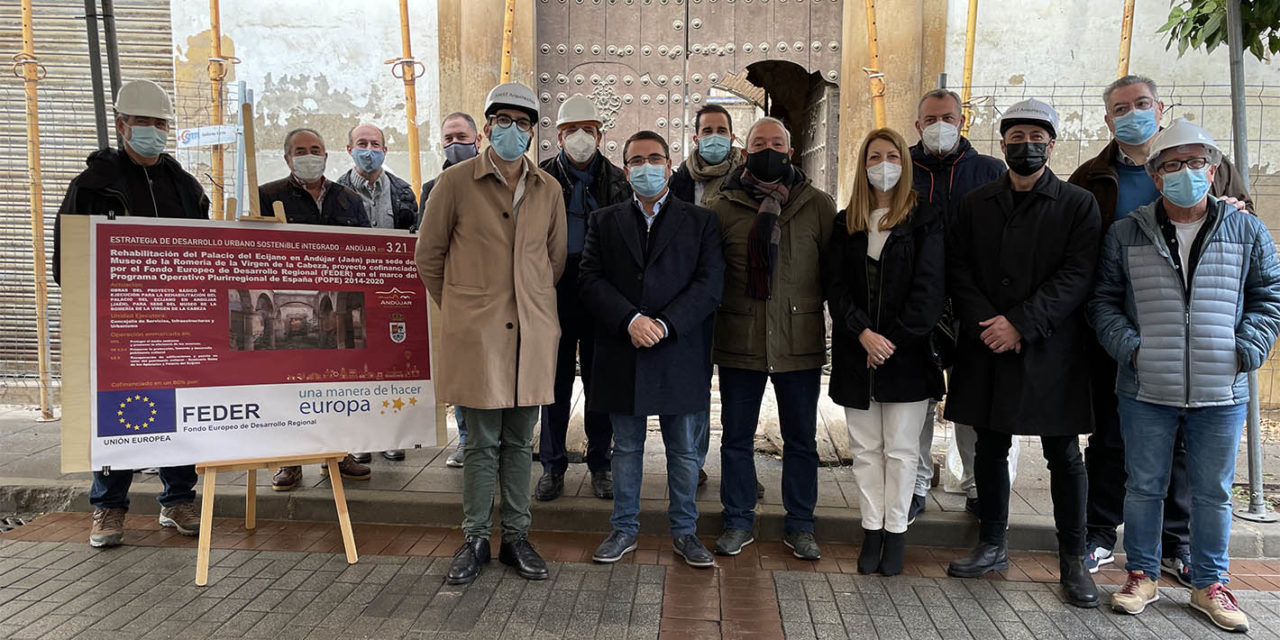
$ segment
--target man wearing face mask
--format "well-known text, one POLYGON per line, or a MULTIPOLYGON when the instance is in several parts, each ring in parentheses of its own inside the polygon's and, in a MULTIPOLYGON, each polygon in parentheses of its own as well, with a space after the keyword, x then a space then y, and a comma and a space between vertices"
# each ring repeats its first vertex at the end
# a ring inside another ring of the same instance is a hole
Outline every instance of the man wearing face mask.
POLYGON ((1280 268, 1271 234, 1260 220, 1209 194, 1223 153, 1204 129, 1178 118, 1151 141, 1146 168, 1162 196, 1119 219, 1106 234, 1096 290, 1088 310, 1099 340, 1119 365, 1115 382, 1127 473, 1124 512, 1127 583, 1110 598, 1113 611, 1137 615, 1159 597, 1161 523, 1178 430, 1185 437, 1191 490, 1191 606, 1224 630, 1245 632, 1250 624, 1225 584, 1229 568, 1228 548, 1232 518, 1232 484, 1249 395, 1248 373, 1261 367, 1280 332, 1280 268))
MULTIPOLYGON (((291 170, 289 177, 260 185, 259 190, 260 206, 264 215, 269 215, 276 201, 282 202, 288 224, 309 224, 364 227, 371 226, 361 196, 349 187, 327 180, 324 175, 327 155, 322 137, 314 129, 300 128, 289 132, 284 139, 284 158, 291 170)), ((285 466, 277 470, 272 479, 272 490, 282 492, 295 490, 302 482, 302 466, 285 466)), ((343 479, 362 481, 367 480, 372 476, 369 467, 358 463, 350 453, 338 465, 343 479)), ((328 467, 321 465, 321 475, 327 475, 328 467)))
POLYGON ((692 567, 711 567, 715 559, 695 536, 698 513, 696 501, 700 415, 710 400, 709 378, 701 373, 710 347, 704 324, 713 314, 722 294, 724 263, 716 214, 673 197, 668 187, 671 169, 668 145, 658 133, 641 130, 624 143, 623 154, 635 196, 630 200, 594 212, 585 243, 580 276, 581 295, 597 322, 593 394, 588 408, 610 414, 616 445, 613 461, 615 492, 611 534, 592 555, 596 562, 612 564, 636 549, 647 416, 659 415, 668 470, 669 516, 674 552, 692 567))
MULTIPOLYGON (((169 97, 159 85, 145 80, 126 82, 118 91, 114 107, 116 129, 125 142, 122 150, 106 148, 91 153, 87 160, 87 168, 71 181, 55 221, 53 268, 55 282, 60 283, 60 220, 63 215, 105 215, 200 219, 208 219, 210 203, 196 178, 184 170, 174 158, 164 152, 173 115, 169 97)), ((94 472, 88 499, 94 508, 89 543, 96 548, 117 546, 122 542, 125 516, 130 504, 128 494, 134 471, 125 469, 113 469, 109 472, 94 472)), ((182 535, 193 536, 199 533, 199 513, 194 504, 197 475, 194 465, 159 468, 163 490, 157 498, 161 505, 159 524, 174 528, 182 535)))
POLYGON ((547 566, 528 541, 533 430, 542 406, 554 402, 553 383, 560 332, 555 285, 564 270, 566 255, 566 225, 562 192, 556 181, 527 158, 539 112, 534 92, 517 82, 495 86, 486 101, 484 134, 491 144, 478 156, 460 163, 440 176, 423 215, 415 257, 425 287, 440 309, 436 394, 441 401, 462 406, 468 434, 463 489, 463 544, 457 549, 445 579, 451 584, 472 583, 490 557, 490 537, 495 486, 501 485, 502 538, 499 559, 530 581, 548 578, 547 566))
POLYGON ((1009 107, 999 123, 1008 171, 1005 176, 966 195, 948 228, 947 281, 960 329, 955 368, 946 405, 946 418, 974 426, 977 433, 975 473, 979 498, 979 543, 967 557, 950 562, 948 574, 972 579, 1008 567, 1006 539, 1010 482, 1006 461, 1013 436, 1039 435, 1051 475, 1051 494, 1058 537, 1060 580, 1067 603, 1080 607, 1097 607, 1098 592, 1085 565, 1085 507, 1087 480, 1077 437, 1091 430, 1088 366, 1083 352, 1091 338, 1083 307, 1090 293, 1097 259, 1099 218, 1096 203, 1087 191, 1059 180, 1047 166, 1058 129, 1058 114, 1047 104, 1032 98, 1009 107))
MULTIPOLYGON (((944 223, 954 216, 962 198, 969 192, 998 178, 1005 170, 1004 163, 996 158, 980 154, 960 132, 965 124, 959 94, 943 89, 935 89, 924 94, 918 103, 918 116, 915 127, 921 138, 920 142, 910 148, 914 186, 921 199, 931 204, 939 211, 944 223)), ((933 474, 932 449, 937 402, 930 400, 919 442, 920 456, 908 521, 913 522, 925 509, 933 474)), ((977 516, 977 492, 974 479, 973 463, 976 434, 970 425, 954 424, 954 434, 963 469, 960 485, 966 494, 965 511, 977 516)), ((935 350, 943 366, 950 368, 955 343, 935 333, 935 350)))
POLYGON ((584 428, 587 439, 586 462, 590 473, 593 493, 597 498, 611 499, 613 495, 610 461, 613 432, 608 414, 592 408, 593 382, 594 322, 577 289, 578 274, 587 228, 588 215, 594 210, 630 201, 631 191, 626 175, 599 152, 601 119, 593 102, 583 94, 574 94, 560 106, 557 119, 558 136, 561 152, 539 166, 559 182, 563 190, 568 239, 565 272, 558 285, 558 312, 561 330, 555 379, 555 402, 542 410, 539 455, 544 470, 534 494, 539 501, 554 500, 562 494, 568 462, 566 444, 574 383, 580 363, 585 402, 584 428))
MULTIPOLYGON (((373 227, 387 229, 411 229, 417 218, 417 204, 410 185, 387 170, 383 166, 387 149, 383 130, 371 124, 360 124, 348 131, 347 153, 352 157, 354 167, 342 175, 336 182, 353 190, 360 196, 373 227)), ((383 457, 392 461, 405 460, 404 450, 388 450, 381 453, 383 457)), ((352 454, 356 462, 367 463, 371 460, 371 453, 352 454)))
POLYGON ((752 541, 757 498, 753 443, 766 384, 771 381, 775 389, 783 447, 782 498, 786 513, 784 542, 798 559, 819 560, 821 553, 813 534, 817 489, 816 419, 822 366, 827 362, 822 269, 834 229, 835 207, 832 198, 812 185, 803 172, 792 164, 791 135, 781 121, 766 116, 748 130, 745 165, 729 174, 719 192, 706 205, 719 216, 726 264, 724 293, 714 321, 713 360, 719 367, 723 435, 721 492, 723 531, 716 544, 716 553, 735 556, 752 541))
MULTIPOLYGON (((1116 80, 1104 91, 1105 121, 1115 137, 1097 156, 1081 165, 1068 181, 1092 192, 1099 203, 1103 233, 1131 212, 1158 199, 1159 191, 1145 167, 1165 109, 1159 98, 1155 82, 1143 76, 1129 75, 1116 80)), ((1089 347, 1095 426, 1085 456, 1089 477, 1088 522, 1088 564, 1091 571, 1113 562, 1118 527, 1123 521, 1126 476, 1124 447, 1115 387, 1117 364, 1096 340, 1089 347)), ((1191 587, 1190 549, 1189 545, 1191 500, 1185 440, 1180 429, 1175 436, 1173 464, 1165 506, 1161 570, 1173 575, 1185 586, 1191 587)), ((1223 157, 1210 188, 1210 196, 1232 199, 1227 202, 1242 209, 1252 207, 1247 190, 1233 166, 1223 157)))
MULTIPOLYGON (((441 143, 445 156, 445 160, 441 168, 442 172, 454 165, 476 156, 478 152, 478 146, 483 137, 479 132, 473 117, 465 112, 455 112, 445 117, 441 125, 441 143)), ((418 212, 425 211, 427 199, 436 182, 434 178, 422 185, 418 212)))
POLYGON ((327 161, 327 151, 322 137, 317 131, 307 128, 298 128, 289 132, 284 139, 284 158, 290 170, 290 176, 259 186, 260 206, 264 215, 270 215, 275 201, 282 202, 288 223, 367 227, 371 226, 361 197, 349 187, 325 179, 324 173, 327 161))

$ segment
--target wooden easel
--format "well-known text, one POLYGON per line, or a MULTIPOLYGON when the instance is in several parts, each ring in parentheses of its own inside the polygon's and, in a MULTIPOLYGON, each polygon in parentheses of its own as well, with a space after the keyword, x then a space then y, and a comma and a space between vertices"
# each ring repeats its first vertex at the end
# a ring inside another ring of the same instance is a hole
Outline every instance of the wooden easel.
MULTIPOLYGON (((203 497, 197 559, 196 586, 207 585, 211 546, 213 510, 217 473, 247 471, 246 485, 245 528, 252 531, 256 526, 257 470, 312 464, 326 464, 332 488, 341 533, 348 563, 355 564, 358 558, 339 465, 347 453, 322 453, 318 454, 231 460, 197 464, 196 471, 204 477, 203 497)), ((282 203, 275 201, 272 216, 260 216, 260 202, 258 193, 254 137, 252 122, 252 104, 245 103, 242 107, 242 121, 244 125, 244 136, 247 189, 249 198, 249 215, 241 217, 241 221, 286 224, 286 218, 282 203)), ((235 219, 236 203, 234 197, 226 200, 227 219, 235 219)))

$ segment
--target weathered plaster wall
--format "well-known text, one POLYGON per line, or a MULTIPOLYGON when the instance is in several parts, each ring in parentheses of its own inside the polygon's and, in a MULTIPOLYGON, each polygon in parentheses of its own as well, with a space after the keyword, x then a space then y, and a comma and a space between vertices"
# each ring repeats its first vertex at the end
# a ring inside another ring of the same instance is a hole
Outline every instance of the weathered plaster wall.
MULTIPOLYGON (((347 131, 357 123, 371 122, 385 129, 389 151, 386 165, 395 174, 408 179, 407 124, 403 81, 394 78, 385 60, 401 58, 400 19, 397 2, 379 0, 375 3, 287 0, 266 3, 253 0, 221 0, 221 21, 224 54, 241 58, 228 81, 244 80, 255 95, 259 180, 263 182, 285 176, 289 172, 281 156, 282 137, 290 129, 303 126, 317 129, 325 138, 330 155, 326 176, 335 179, 352 166, 345 149, 347 131)), ((424 64, 424 73, 416 82, 423 176, 434 175, 443 159, 439 151, 436 124, 440 114, 437 12, 437 0, 408 0, 413 55, 424 64)), ((186 81, 208 83, 206 68, 210 47, 208 3, 171 1, 176 78, 180 95, 186 81)))

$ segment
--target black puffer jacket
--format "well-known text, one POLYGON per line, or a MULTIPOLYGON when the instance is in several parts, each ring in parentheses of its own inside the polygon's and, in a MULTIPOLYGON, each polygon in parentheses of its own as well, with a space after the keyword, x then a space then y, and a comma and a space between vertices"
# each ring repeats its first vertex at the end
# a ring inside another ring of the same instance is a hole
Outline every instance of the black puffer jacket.
POLYGON ((945 382, 931 352, 929 337, 942 314, 945 289, 944 234, 938 210, 922 201, 906 220, 892 229, 882 250, 875 286, 868 287, 867 232, 847 233, 845 211, 837 215, 829 253, 828 294, 833 327, 832 344, 832 370, 828 394, 838 405, 866 410, 872 402, 912 402, 942 397, 945 382), (885 363, 873 371, 866 366, 867 353, 857 337, 868 328, 893 342, 897 350, 885 363))
MULTIPOLYGON (((86 160, 87 168, 71 181, 58 212, 59 218, 55 220, 53 271, 55 282, 60 283, 60 216, 66 214, 101 215, 112 213, 118 216, 133 215, 153 216, 153 211, 136 211, 129 199, 129 189, 126 184, 126 171, 136 167, 126 153, 110 148, 92 152, 86 160)), ((200 219, 208 219, 210 202, 196 178, 184 170, 177 161, 167 154, 161 154, 156 168, 172 180, 181 205, 178 210, 161 211, 161 217, 200 219)))

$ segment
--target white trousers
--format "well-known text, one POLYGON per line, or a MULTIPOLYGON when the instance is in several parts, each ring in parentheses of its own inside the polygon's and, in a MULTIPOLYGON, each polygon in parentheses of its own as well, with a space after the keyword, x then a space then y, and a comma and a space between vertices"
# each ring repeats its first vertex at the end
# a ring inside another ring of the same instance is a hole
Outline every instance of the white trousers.
POLYGON ((859 504, 863 529, 902 533, 907 530, 908 512, 914 491, 919 455, 919 439, 929 401, 906 403, 881 403, 872 401, 868 410, 846 408, 846 419, 850 440, 853 463, 852 467, 859 492, 859 504))

